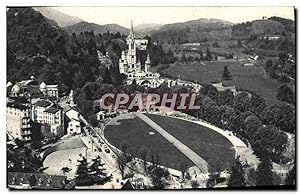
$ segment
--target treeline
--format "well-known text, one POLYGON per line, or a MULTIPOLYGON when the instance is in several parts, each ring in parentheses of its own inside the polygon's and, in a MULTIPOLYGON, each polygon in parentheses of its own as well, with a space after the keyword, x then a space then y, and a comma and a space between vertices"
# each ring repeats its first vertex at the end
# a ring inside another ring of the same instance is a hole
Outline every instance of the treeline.
POLYGON ((278 88, 277 95, 277 99, 294 105, 296 100, 294 90, 290 87, 295 87, 295 73, 296 75, 295 59, 291 58, 290 57, 288 53, 280 53, 279 55, 279 59, 274 62, 272 60, 268 60, 266 63, 265 67, 265 71, 270 78, 273 79, 277 80, 282 85, 278 88))
POLYGON ((119 55, 122 48, 122 43, 118 44, 119 39, 121 38, 119 34, 106 33, 102 35, 95 36, 92 32, 85 32, 79 35, 68 36, 62 29, 49 23, 50 22, 39 13, 30 8, 10 8, 7 13, 8 21, 7 32, 7 79, 13 82, 28 79, 32 74, 40 81, 44 81, 47 83, 55 83, 59 84, 60 94, 68 93, 70 89, 81 88, 85 83, 105 79, 107 70, 112 74, 116 74, 114 68, 108 69, 105 65, 101 64, 98 58, 97 50, 104 52, 109 51, 112 61, 116 60, 114 56, 119 55))
POLYGON ((211 85, 206 85, 201 91, 202 96, 200 103, 200 111, 192 113, 192 115, 202 119, 219 127, 231 131, 245 142, 250 143, 255 154, 260 158, 268 157, 277 162, 287 162, 288 160, 283 154, 288 140, 287 135, 283 132, 295 133, 295 108, 289 105, 283 104, 276 104, 267 106, 263 98, 253 93, 241 92, 234 96, 232 92, 228 90, 219 93, 216 88, 211 85))

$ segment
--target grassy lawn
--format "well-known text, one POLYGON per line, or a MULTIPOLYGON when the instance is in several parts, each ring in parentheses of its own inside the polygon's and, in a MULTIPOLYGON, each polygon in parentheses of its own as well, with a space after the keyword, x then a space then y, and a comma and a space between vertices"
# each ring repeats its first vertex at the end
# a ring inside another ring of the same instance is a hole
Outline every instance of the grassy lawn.
POLYGON ((162 71, 172 77, 177 78, 179 77, 184 80, 196 80, 200 83, 208 83, 221 81, 226 85, 235 85, 239 89, 249 90, 255 92, 260 95, 274 102, 277 102, 276 98, 277 90, 280 84, 264 75, 264 65, 257 67, 247 67, 241 66, 241 63, 236 61, 214 61, 210 62, 203 62, 207 65, 201 65, 200 63, 182 64, 173 64, 168 68, 162 71), (221 76, 222 75, 224 66, 227 66, 232 76, 232 80, 222 81, 221 76))
POLYGON ((197 124, 191 122, 173 118, 167 117, 151 114, 145 114, 150 118, 171 134, 180 141, 189 147, 195 152, 205 159, 211 166, 217 168, 226 169, 234 159, 235 155, 235 151, 230 141, 220 134, 210 129, 197 124))
MULTIPOLYGON (((162 165, 175 169, 180 170, 181 163, 186 163, 190 167, 195 165, 182 153, 174 146, 171 144, 163 137, 148 125, 137 117, 133 119, 127 119, 117 120, 122 124, 116 125, 107 125, 105 129, 105 137, 110 143, 120 149, 121 143, 125 143, 129 146, 128 152, 133 154, 139 156, 139 151, 143 146, 151 152, 159 155, 162 165), (155 134, 150 134, 151 131, 155 134)), ((148 157, 148 161, 151 161, 150 157, 148 157)))

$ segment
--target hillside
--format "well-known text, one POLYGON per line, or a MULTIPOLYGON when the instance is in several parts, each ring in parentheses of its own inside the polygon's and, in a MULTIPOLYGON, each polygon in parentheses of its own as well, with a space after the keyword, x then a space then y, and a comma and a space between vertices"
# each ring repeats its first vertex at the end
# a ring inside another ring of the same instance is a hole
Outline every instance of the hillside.
POLYGON ((165 43, 176 44, 178 43, 181 44, 189 42, 198 42, 210 40, 216 40, 227 39, 231 37, 231 27, 232 23, 226 21, 215 19, 206 19, 200 18, 202 19, 187 21, 188 22, 179 23, 167 24, 163 26, 158 30, 151 34, 151 38, 156 41, 160 41, 165 43))
POLYGON ((145 24, 141 24, 134 27, 135 34, 136 33, 139 37, 143 37, 147 35, 149 36, 150 35, 161 28, 163 25, 161 24, 151 23, 147 23, 145 24))
POLYGON ((235 36, 242 36, 247 37, 251 35, 265 35, 270 34, 274 35, 275 34, 279 34, 279 36, 282 32, 293 33, 294 27, 294 22, 291 20, 286 19, 277 17, 272 17, 267 20, 257 20, 250 22, 243 23, 237 24, 232 27, 232 34, 235 36))
POLYGON ((59 11, 49 7, 33 7, 34 10, 38 11, 44 16, 55 21, 60 27, 64 27, 78 23, 83 21, 83 20, 79 18, 74 16, 70 16, 63 13, 59 11))
POLYGON ((130 30, 117 24, 112 24, 100 25, 93 23, 89 23, 84 21, 62 28, 69 34, 74 34, 72 33, 79 34, 85 31, 94 31, 95 34, 99 34, 100 33, 102 34, 108 31, 111 33, 115 33, 119 32, 121 34, 128 35, 130 30))
MULTIPOLYGON (((12 82, 24 80, 28 79, 33 74, 39 82, 44 81, 47 83, 58 83, 60 87, 60 94, 67 92, 71 89, 81 88, 85 83, 103 79, 104 74, 110 73, 112 78, 118 81, 114 76, 119 76, 118 72, 115 72, 115 67, 108 70, 102 66, 98 58, 97 50, 102 50, 103 53, 109 51, 111 56, 116 56, 120 54, 120 44, 115 43, 122 37, 112 34, 107 34, 95 37, 93 33, 84 33, 79 36, 70 36, 62 29, 56 25, 53 25, 53 21, 46 18, 40 13, 28 7, 24 8, 15 8, 8 8, 7 15, 7 80, 12 82)), ((123 41, 120 41, 124 45, 123 41)))

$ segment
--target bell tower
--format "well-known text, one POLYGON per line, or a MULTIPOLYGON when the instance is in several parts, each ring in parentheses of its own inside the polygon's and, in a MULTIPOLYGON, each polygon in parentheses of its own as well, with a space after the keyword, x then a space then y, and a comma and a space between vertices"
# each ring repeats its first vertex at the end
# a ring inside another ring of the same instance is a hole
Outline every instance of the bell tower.
POLYGON ((149 53, 147 53, 147 58, 145 62, 145 72, 149 72, 150 66, 150 62, 151 64, 150 59, 149 53))
POLYGON ((137 61, 136 52, 135 36, 134 34, 133 27, 133 23, 131 20, 131 25, 129 37, 128 35, 127 39, 128 51, 127 58, 128 68, 129 66, 130 70, 135 70, 137 61))

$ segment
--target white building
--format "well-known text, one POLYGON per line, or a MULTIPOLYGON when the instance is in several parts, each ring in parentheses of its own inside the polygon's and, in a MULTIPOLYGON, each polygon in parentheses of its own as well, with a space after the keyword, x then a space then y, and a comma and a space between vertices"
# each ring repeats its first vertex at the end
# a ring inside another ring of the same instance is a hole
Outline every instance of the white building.
POLYGON ((127 38, 128 51, 122 51, 121 57, 119 61, 119 69, 120 73, 127 75, 127 79, 125 80, 126 84, 130 84, 135 83, 138 85, 154 88, 158 87, 162 84, 165 83, 170 87, 177 85, 185 86, 189 86, 193 87, 197 91, 199 91, 201 87, 200 85, 187 81, 179 80, 175 80, 167 78, 162 78, 159 73, 151 72, 150 69, 150 65, 151 63, 149 54, 147 54, 147 58, 145 62, 144 69, 141 68, 141 63, 137 60, 136 49, 145 50, 147 49, 148 41, 149 40, 136 38, 133 30, 133 26, 131 22, 131 27, 129 36, 127 38))
POLYGON ((151 64, 149 53, 147 56, 144 69, 142 69, 142 67, 141 62, 137 60, 137 49, 143 50, 147 50, 148 40, 146 39, 142 39, 136 38, 133 29, 133 25, 131 22, 131 28, 129 36, 127 38, 128 51, 122 51, 121 57, 119 61, 119 69, 120 73, 125 74, 127 77, 126 83, 128 84, 132 84, 134 82, 139 85, 142 85, 150 87, 158 87, 163 81, 160 77, 159 73, 156 73, 150 72, 150 62, 151 64))
POLYGON ((63 112, 61 108, 49 101, 45 100, 38 100, 36 103, 32 104, 32 120, 43 125, 43 129, 42 131, 47 137, 48 135, 53 136, 60 137, 64 135, 64 121, 63 112))
POLYGON ((67 132, 68 135, 76 134, 80 134, 81 132, 81 123, 79 117, 80 113, 74 108, 76 107, 70 107, 64 111, 68 119, 67 132))
POLYGON ((212 83, 212 84, 219 92, 223 91, 228 90, 232 91, 235 96, 237 93, 237 91, 235 86, 223 86, 223 83, 221 82, 219 83, 212 83))
POLYGON ((45 96, 52 97, 56 97, 57 100, 58 96, 58 86, 57 84, 53 85, 48 85, 44 82, 42 82, 39 86, 39 87, 41 91, 44 95, 45 96))
POLYGON ((9 102, 6 107, 6 125, 7 131, 9 136, 15 139, 17 138, 21 140, 25 141, 25 143, 29 143, 31 141, 32 137, 31 125, 30 114, 30 107, 20 104, 9 102))
POLYGON ((28 98, 29 99, 37 99, 43 97, 54 97, 58 100, 58 86, 57 84, 53 85, 48 85, 44 82, 43 81, 40 85, 37 80, 35 80, 34 76, 31 76, 29 80, 23 80, 19 82, 16 82, 14 85, 10 82, 7 83, 7 87, 9 96, 14 97, 23 96, 28 98))

